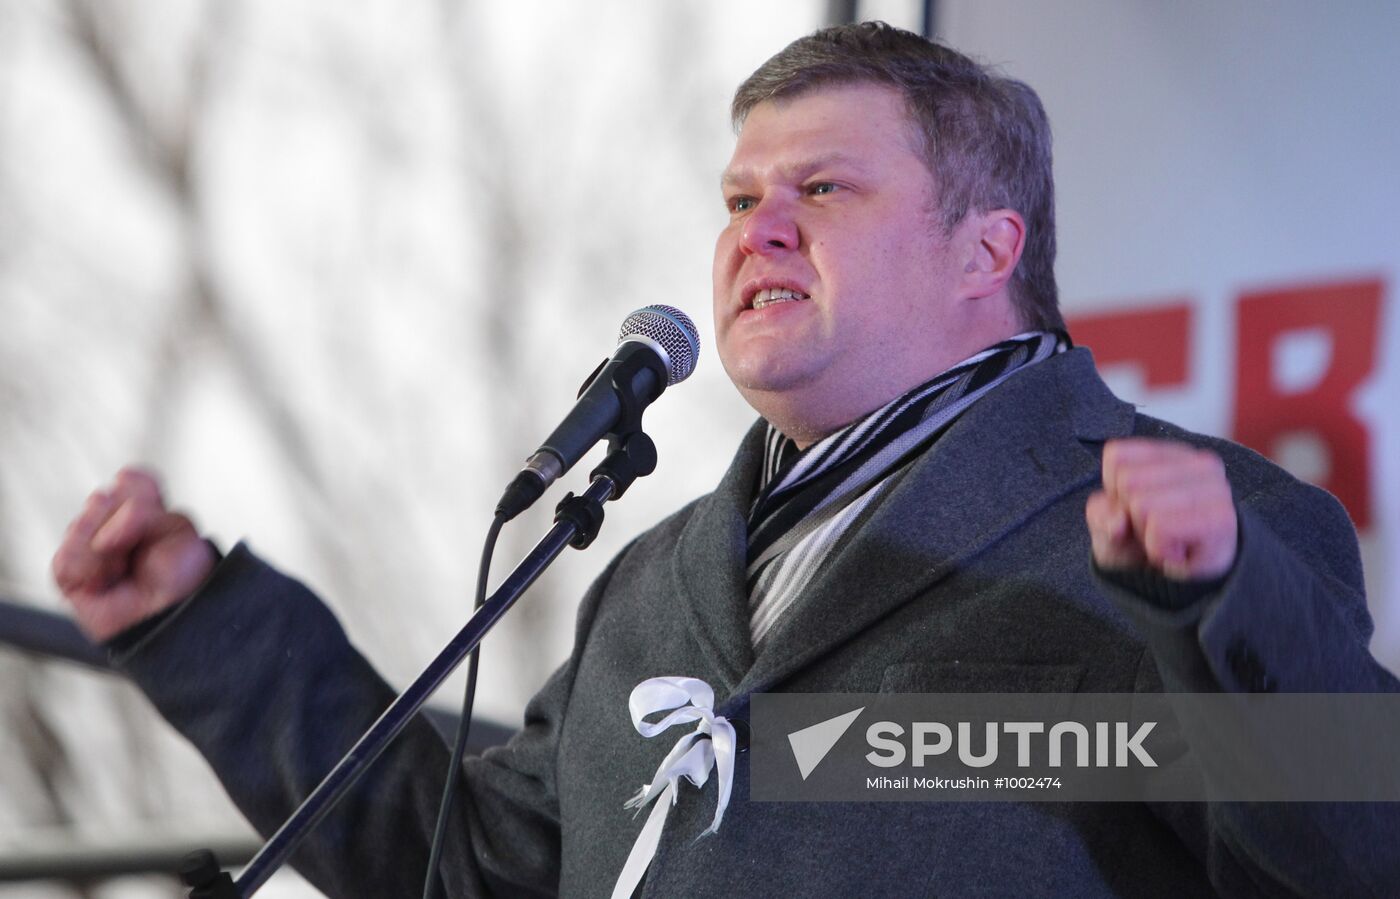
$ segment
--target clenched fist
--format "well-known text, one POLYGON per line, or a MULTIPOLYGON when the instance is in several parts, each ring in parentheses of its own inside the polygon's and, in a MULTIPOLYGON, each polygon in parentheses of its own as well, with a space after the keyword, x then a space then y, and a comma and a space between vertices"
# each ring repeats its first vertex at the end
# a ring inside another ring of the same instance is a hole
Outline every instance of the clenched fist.
POLYGON ((109 489, 95 491, 68 529, 51 565, 57 586, 73 606, 78 626, 92 641, 100 642, 186 598, 206 579, 217 561, 216 553, 200 536, 189 518, 166 509, 156 477, 140 469, 123 468, 109 489))
POLYGON ((1180 442, 1137 438, 1108 441, 1102 454, 1102 489, 1091 495, 1085 508, 1095 562, 1103 569, 1149 567, 1174 580, 1209 580, 1226 574, 1233 565, 1238 543, 1237 516, 1222 460, 1216 454, 1180 442))

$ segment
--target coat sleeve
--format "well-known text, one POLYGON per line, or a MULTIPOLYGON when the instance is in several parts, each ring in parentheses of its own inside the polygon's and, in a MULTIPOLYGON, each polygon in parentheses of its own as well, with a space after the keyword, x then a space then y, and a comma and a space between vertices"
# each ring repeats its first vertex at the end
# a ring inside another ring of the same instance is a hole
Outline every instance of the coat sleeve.
MULTIPOLYGON (((224 559, 203 589, 114 660, 151 699, 161 714, 203 754, 238 807, 261 834, 270 836, 396 696, 352 645, 330 611, 301 584, 273 570, 241 544, 224 559)), ((555 764, 559 729, 573 688, 573 661, 560 668, 527 707, 523 729, 506 745, 467 761, 443 855, 447 895, 553 896, 559 890, 560 827, 555 764)), ((420 894, 450 749, 430 723, 418 715, 292 857, 294 867, 330 897, 410 896, 420 894)), ((612 566, 594 586, 580 613, 581 626, 611 573, 612 566)))
MULTIPOLYGON (((1339 503, 1326 492, 1297 482, 1277 483, 1238 500, 1241 541, 1236 564, 1218 590, 1184 609, 1165 610, 1105 581, 1105 588, 1131 617, 1149 645, 1139 672, 1138 690, 1173 693, 1227 692, 1386 693, 1400 692, 1400 682, 1371 656, 1367 646, 1371 630, 1354 530, 1339 503)), ((1225 895, 1346 896, 1390 896, 1400 882, 1400 803, 1267 803, 1211 802, 1194 804, 1160 804, 1155 808, 1205 863, 1215 886, 1225 895)), ((1183 735, 1189 745, 1194 737, 1183 722, 1183 735)))

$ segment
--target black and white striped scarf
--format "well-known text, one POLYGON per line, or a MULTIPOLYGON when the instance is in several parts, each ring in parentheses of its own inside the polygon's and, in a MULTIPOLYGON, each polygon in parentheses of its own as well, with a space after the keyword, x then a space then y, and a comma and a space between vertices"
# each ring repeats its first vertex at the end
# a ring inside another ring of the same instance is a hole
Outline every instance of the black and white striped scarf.
POLYGON ((750 511, 747 578, 753 643, 757 648, 785 609, 804 593, 847 533, 892 482, 894 474, 920 453, 968 407, 1019 369, 1070 348, 1068 335, 1058 332, 1032 332, 1016 336, 980 352, 802 451, 769 424, 756 498, 750 511))

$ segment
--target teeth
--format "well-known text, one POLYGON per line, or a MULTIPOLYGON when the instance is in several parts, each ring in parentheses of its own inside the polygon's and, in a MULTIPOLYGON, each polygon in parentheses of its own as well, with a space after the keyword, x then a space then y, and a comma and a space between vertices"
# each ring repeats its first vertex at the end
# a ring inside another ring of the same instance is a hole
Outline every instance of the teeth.
POLYGON ((756 310, 777 303, 809 299, 807 295, 788 288, 770 288, 758 291, 754 296, 752 306, 756 310))

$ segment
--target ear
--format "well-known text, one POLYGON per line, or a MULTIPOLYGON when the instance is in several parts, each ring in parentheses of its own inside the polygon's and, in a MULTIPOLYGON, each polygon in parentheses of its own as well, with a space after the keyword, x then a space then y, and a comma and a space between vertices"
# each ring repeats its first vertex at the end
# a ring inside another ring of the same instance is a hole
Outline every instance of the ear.
POLYGON ((999 209, 969 216, 965 223, 969 228, 965 265, 962 282, 969 298, 976 299, 992 295, 1003 289, 1010 280, 1024 249, 1026 226, 1020 214, 1011 209, 999 209))

